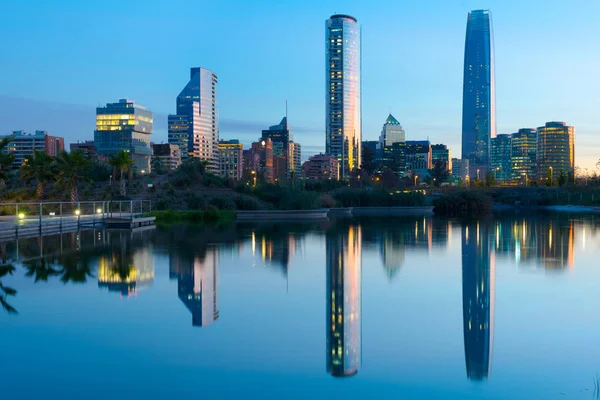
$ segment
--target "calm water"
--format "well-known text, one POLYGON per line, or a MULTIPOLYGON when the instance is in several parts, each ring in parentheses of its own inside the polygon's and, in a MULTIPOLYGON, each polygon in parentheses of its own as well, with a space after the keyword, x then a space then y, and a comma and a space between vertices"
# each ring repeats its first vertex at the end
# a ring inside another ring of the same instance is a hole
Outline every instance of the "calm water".
POLYGON ((0 309, 0 391, 2 399, 57 398, 308 398, 505 399, 594 399, 594 380, 600 372, 600 220, 592 217, 550 215, 501 217, 471 222, 431 218, 346 220, 310 225, 255 225, 208 232, 189 226, 132 232, 88 231, 0 245, 5 273, 13 265, 15 271, 0 278, 3 285, 18 291, 7 299, 18 315, 0 309))

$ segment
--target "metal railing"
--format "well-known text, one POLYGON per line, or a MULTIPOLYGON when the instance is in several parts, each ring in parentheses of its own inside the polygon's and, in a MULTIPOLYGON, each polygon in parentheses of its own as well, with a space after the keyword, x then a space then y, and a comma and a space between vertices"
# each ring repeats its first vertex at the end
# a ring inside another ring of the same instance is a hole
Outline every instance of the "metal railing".
POLYGON ((106 218, 136 218, 152 211, 151 201, 146 200, 129 200, 125 201, 86 201, 73 203, 69 202, 33 202, 11 203, 0 203, 0 239, 8 237, 16 237, 27 235, 63 232, 66 228, 70 231, 82 228, 93 227, 103 224, 106 218))

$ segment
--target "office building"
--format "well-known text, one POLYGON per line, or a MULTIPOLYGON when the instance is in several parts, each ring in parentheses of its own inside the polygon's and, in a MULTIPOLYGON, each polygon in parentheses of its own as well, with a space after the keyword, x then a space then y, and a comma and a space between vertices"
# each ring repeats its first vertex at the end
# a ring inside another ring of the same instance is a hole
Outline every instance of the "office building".
POLYGON ((232 178, 236 180, 241 179, 243 171, 243 145, 237 140, 233 140, 225 141, 221 140, 218 144, 219 176, 226 178, 232 178))
POLYGON ((168 125, 169 143, 179 146, 184 160, 190 157, 195 157, 208 163, 207 167, 209 171, 218 172, 217 145, 219 138, 219 118, 217 88, 218 84, 218 78, 216 74, 205 68, 194 67, 190 69, 190 80, 176 98, 176 114, 168 116, 168 125))
POLYGON ((337 14, 330 17, 326 22, 326 154, 334 157, 340 162, 340 174, 342 179, 349 178, 351 171, 360 168, 361 160, 362 127, 361 116, 361 38, 360 27, 356 18, 346 15, 337 14))
POLYGON ((537 129, 538 136, 537 147, 538 178, 545 179, 549 173, 553 179, 557 179, 562 173, 565 177, 573 176, 575 165, 575 127, 569 126, 564 122, 547 122, 544 126, 537 129))
POLYGON ((295 177, 299 177, 302 175, 301 144, 290 141, 288 148, 288 175, 290 178, 295 177))
POLYGON ((521 129, 517 132, 512 134, 511 155, 511 161, 512 179, 513 183, 518 184, 527 185, 530 179, 535 179, 537 174, 537 133, 536 129, 521 129))
POLYGON ((257 142, 252 143, 251 148, 242 152, 243 158, 243 168, 251 170, 255 174, 263 177, 268 182, 274 182, 275 174, 273 162, 273 144, 270 138, 262 139, 257 142))
POLYGON ((390 113, 383 126, 381 134, 379 140, 379 148, 381 149, 387 146, 390 146, 395 143, 402 142, 406 142, 406 137, 405 132, 400 123, 390 113))
POLYGON ((491 159, 489 172, 498 182, 509 182, 512 177, 512 144, 511 135, 507 134, 498 134, 496 137, 491 139, 491 159))
POLYGON ((158 164, 169 170, 175 170, 181 163, 181 151, 179 146, 171 144, 152 144, 153 152, 152 159, 152 163, 153 167, 158 164))
POLYGON ((320 154, 318 155, 312 156, 303 164, 304 174, 305 178, 314 180, 323 179, 334 179, 336 180, 340 178, 340 166, 337 158, 328 155, 320 154))
POLYGON ((432 167, 432 148, 430 143, 427 139, 426 141, 406 141, 406 167, 407 171, 411 171, 414 173, 423 174, 427 174, 432 167))
POLYGON ((458 183, 460 179, 463 183, 467 183, 469 176, 469 160, 465 159, 461 159, 453 158, 452 161, 452 182, 458 183))
POLYGON ((332 229, 326 233, 326 260, 327 282, 326 302, 327 316, 326 320, 327 332, 326 340, 327 344, 326 354, 327 366, 327 372, 334 377, 346 377, 356 375, 361 365, 361 252, 362 241, 360 225, 342 226, 340 230, 332 229))
POLYGON ((70 144, 70 150, 71 152, 76 151, 82 151, 86 157, 86 158, 90 159, 94 159, 97 155, 93 140, 88 140, 90 141, 79 142, 70 144))
POLYGON ((49 156, 56 156, 60 151, 64 150, 64 140, 62 137, 50 136, 46 131, 36 130, 34 134, 29 134, 22 130, 12 131, 13 140, 3 149, 4 153, 12 154, 14 158, 12 165, 15 168, 19 168, 23 163, 27 157, 33 157, 35 151, 40 151, 49 156))
POLYGON ((268 130, 263 130, 261 139, 271 139, 273 146, 273 154, 276 156, 287 157, 289 144, 293 137, 290 132, 289 126, 287 122, 287 117, 284 117, 278 125, 270 126, 268 130))
POLYGON ((490 163, 490 150, 491 140, 496 134, 494 56, 494 46, 491 13, 486 10, 475 10, 468 14, 465 44, 463 92, 462 133, 462 158, 469 160, 471 175, 475 176, 474 171, 479 170, 484 177, 490 163))
POLYGON ((432 166, 435 166, 439 161, 445 168, 448 172, 451 172, 453 167, 452 164, 451 150, 447 148, 447 146, 443 144, 437 144, 431 146, 432 150, 432 166))
POLYGON ((406 142, 396 142, 389 145, 383 146, 381 153, 381 157, 378 161, 378 165, 389 168, 400 177, 402 177, 406 174, 407 170, 406 145, 406 142))
POLYGON ((141 173, 149 172, 152 151, 151 142, 151 136, 153 129, 153 113, 145 107, 132 100, 121 99, 116 103, 109 103, 104 107, 97 107, 96 112, 96 129, 94 133, 94 145, 98 154, 105 157, 110 157, 122 150, 129 153, 134 162, 134 168, 141 173))

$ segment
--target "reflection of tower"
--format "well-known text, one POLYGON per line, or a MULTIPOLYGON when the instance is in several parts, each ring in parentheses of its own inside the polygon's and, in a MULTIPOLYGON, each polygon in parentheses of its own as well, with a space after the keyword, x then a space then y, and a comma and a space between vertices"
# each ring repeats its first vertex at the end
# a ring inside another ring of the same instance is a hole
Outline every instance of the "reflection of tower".
POLYGON ((383 265, 389 280, 391 281, 395 276, 404 262, 405 258, 404 244, 400 235, 395 234, 396 232, 389 230, 384 230, 381 241, 381 247, 380 251, 383 265))
POLYGON ((361 234, 360 227, 351 226, 342 232, 336 231, 328 232, 326 237, 327 271, 327 370, 332 376, 339 377, 351 376, 357 373, 360 366, 361 350, 361 325, 360 321, 361 305, 361 234))
POLYGON ((462 226, 462 274, 463 296, 463 323, 465 354, 467 377, 473 380, 483 380, 488 378, 490 371, 493 345, 494 305, 495 275, 495 256, 489 245, 487 226, 477 223, 462 226))
POLYGON ((196 255, 193 259, 193 263, 186 266, 178 265, 179 271, 175 271, 178 275, 178 295, 181 300, 192 313, 192 325, 201 327, 210 325, 219 318, 217 295, 218 276, 217 259, 217 254, 213 249, 208 248, 204 257, 196 255))

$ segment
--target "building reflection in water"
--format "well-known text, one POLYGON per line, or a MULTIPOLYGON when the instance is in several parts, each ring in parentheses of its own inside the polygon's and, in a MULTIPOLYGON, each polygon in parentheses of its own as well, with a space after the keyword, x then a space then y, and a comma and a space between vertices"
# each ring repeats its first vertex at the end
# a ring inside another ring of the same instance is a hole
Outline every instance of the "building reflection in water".
POLYGON ((345 377, 357 374, 361 361, 361 231, 360 227, 351 225, 340 229, 332 229, 326 233, 327 287, 327 320, 326 324, 327 334, 327 372, 336 377, 345 377))
POLYGON ((490 245, 490 238, 488 234, 488 229, 485 223, 476 222, 463 225, 462 230, 462 277, 463 299, 463 327, 467 378, 473 380, 486 380, 489 376, 491 369, 493 345, 494 320, 495 262, 494 250, 490 245))
POLYGON ((219 317, 218 300, 217 293, 219 281, 218 264, 218 257, 217 252, 214 248, 209 247, 201 254, 171 254, 170 259, 170 278, 177 278, 178 284, 178 296, 192 314, 192 325, 198 327, 205 327, 215 322, 219 317))
POLYGON ((109 292, 119 292, 123 296, 130 296, 152 285, 154 280, 153 246, 145 240, 150 233, 125 231, 117 231, 108 233, 107 251, 98 259, 98 288, 107 288, 109 292))

